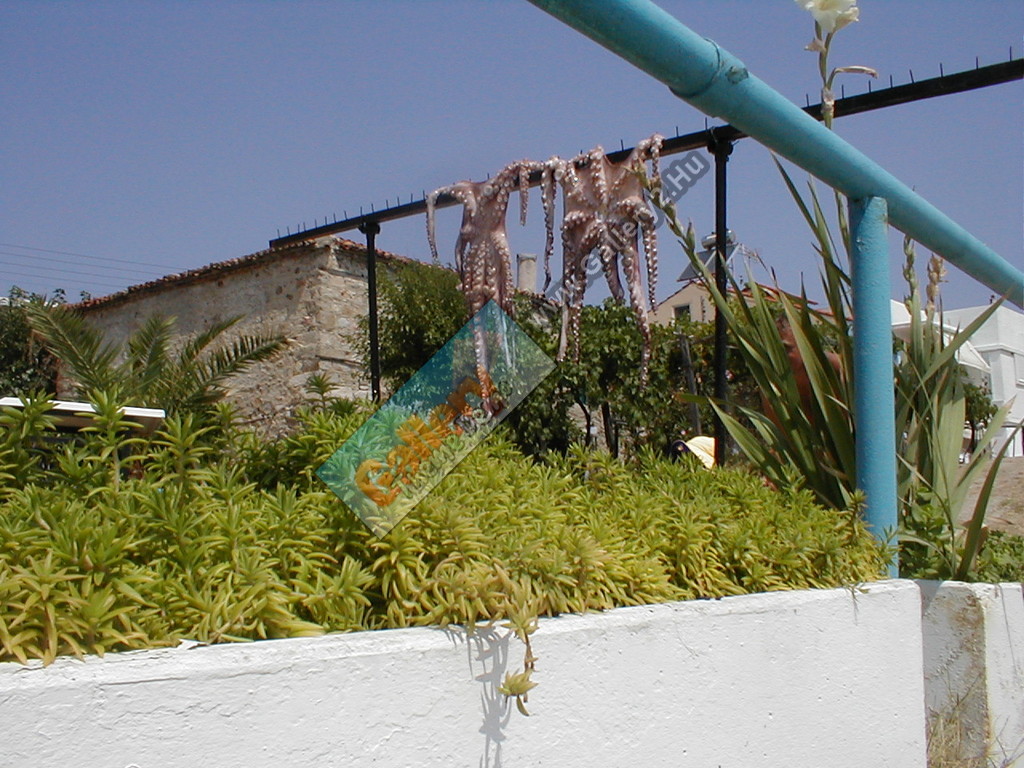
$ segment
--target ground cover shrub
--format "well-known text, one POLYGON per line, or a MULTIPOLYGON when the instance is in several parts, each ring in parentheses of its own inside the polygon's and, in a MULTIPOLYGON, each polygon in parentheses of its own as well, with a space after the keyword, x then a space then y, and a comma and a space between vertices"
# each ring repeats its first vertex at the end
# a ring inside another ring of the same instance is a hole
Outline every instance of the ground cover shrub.
POLYGON ((21 661, 172 644, 183 638, 212 643, 365 629, 505 620, 525 639, 536 616, 690 598, 710 598, 755 591, 848 585, 880 576, 884 556, 852 511, 825 511, 805 491, 769 489, 757 476, 738 470, 703 471, 696 463, 674 463, 646 450, 630 463, 578 449, 542 462, 525 457, 499 431, 468 457, 388 536, 377 540, 339 500, 311 476, 317 461, 355 429, 366 415, 353 408, 310 408, 299 431, 259 452, 246 434, 223 435, 184 414, 170 418, 160 432, 124 447, 123 424, 110 401, 98 408, 94 429, 61 442, 49 428, 39 401, 6 411, 0 439, 0 659, 21 661), (276 475, 267 469, 276 460, 283 468, 276 475), (109 450, 119 433, 121 450, 109 450))
POLYGON ((977 572, 979 581, 989 583, 1024 582, 1024 537, 992 530, 987 537, 978 562, 977 572))

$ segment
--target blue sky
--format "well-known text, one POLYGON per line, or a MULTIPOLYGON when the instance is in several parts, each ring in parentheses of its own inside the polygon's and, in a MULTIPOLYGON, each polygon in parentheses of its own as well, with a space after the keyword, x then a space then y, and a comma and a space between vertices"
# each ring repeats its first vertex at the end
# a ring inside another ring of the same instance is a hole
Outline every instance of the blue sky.
MULTIPOLYGON (((480 179, 514 159, 570 155, 598 144, 612 150, 656 132, 669 135, 703 129, 705 117, 660 84, 523 0, 378 0, 207 2, 63 2, 3 0, 0 14, 0 293, 12 284, 43 293, 61 287, 74 299, 82 289, 98 296, 148 279, 261 250, 279 230, 387 204, 460 179, 480 179)), ((1023 267, 1024 87, 1018 82, 839 120, 839 132, 1016 265, 1023 267)), ((869 65, 899 83, 938 75, 940 61, 948 73, 1021 54, 1024 6, 1020 1, 862 0, 861 21, 838 34, 832 63, 869 65)), ((790 0, 662 0, 666 10, 742 58, 752 72, 795 101, 817 100, 816 57, 802 49, 812 36, 811 18, 790 0)), ((816 279, 817 269, 808 231, 787 196, 766 150, 747 139, 738 145, 731 164, 730 224, 742 242, 757 252, 788 290, 816 279)), ((385 223, 378 246, 419 258, 428 255, 423 220, 385 223)), ((679 209, 703 234, 713 227, 712 181, 709 176, 686 195, 679 209)), ((950 308, 985 303, 992 292, 952 268, 944 299, 950 308)), ((672 292, 684 257, 663 232, 661 298, 672 292)), ((535 252, 543 247, 537 226, 521 230, 509 219, 514 250, 535 252)), ((459 217, 454 209, 439 214, 441 255, 451 253, 459 217)), ((894 295, 902 295, 900 236, 893 235, 894 295)), ((865 78, 850 75, 844 81, 848 95, 863 91, 865 78)), ((531 215, 540 221, 539 197, 533 197, 531 215)))

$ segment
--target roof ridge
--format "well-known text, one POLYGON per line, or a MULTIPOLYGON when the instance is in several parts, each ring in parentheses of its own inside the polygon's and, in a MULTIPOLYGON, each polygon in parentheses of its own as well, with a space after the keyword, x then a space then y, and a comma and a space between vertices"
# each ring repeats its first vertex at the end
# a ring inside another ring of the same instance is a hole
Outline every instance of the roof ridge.
MULTIPOLYGON (((289 256, 309 247, 339 247, 347 251, 366 255, 366 246, 350 239, 329 235, 305 240, 273 248, 264 249, 253 253, 216 262, 177 273, 172 273, 156 279, 137 284, 104 296, 89 299, 69 305, 74 310, 88 310, 126 300, 133 297, 163 290, 171 287, 194 283, 215 275, 230 272, 267 261, 274 256, 289 256)), ((386 260, 413 261, 410 257, 377 249, 377 256, 386 260)))

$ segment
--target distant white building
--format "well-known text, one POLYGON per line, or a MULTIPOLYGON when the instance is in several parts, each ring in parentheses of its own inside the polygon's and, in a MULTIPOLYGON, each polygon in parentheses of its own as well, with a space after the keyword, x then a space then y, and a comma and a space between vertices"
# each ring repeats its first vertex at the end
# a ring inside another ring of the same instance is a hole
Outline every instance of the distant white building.
MULTIPOLYGON (((994 402, 998 405, 1013 401, 999 445, 1008 437, 1014 426, 1024 420, 1024 314, 1005 305, 998 308, 993 315, 971 336, 971 344, 989 366, 989 382, 994 402)), ((988 307, 980 306, 945 311, 945 324, 963 328, 988 307)), ((1008 456, 1024 457, 1024 437, 1019 432, 1013 443, 1007 451, 1008 456)))

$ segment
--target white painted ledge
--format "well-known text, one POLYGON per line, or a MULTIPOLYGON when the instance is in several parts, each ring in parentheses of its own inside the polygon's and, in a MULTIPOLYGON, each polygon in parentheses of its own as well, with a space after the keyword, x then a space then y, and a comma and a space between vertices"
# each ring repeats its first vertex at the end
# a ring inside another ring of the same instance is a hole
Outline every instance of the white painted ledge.
POLYGON ((463 632, 423 628, 334 635, 320 638, 127 653, 85 660, 62 659, 47 668, 0 664, 0 766, 15 768, 67 766, 126 768, 337 766, 496 766, 746 768, 865 768, 923 768, 925 752, 920 593, 915 582, 895 580, 868 585, 865 592, 838 590, 787 592, 619 609, 605 613, 542 620, 533 642, 539 660, 527 719, 496 691, 506 671, 520 668, 524 648, 503 629, 484 630, 468 640, 463 632))

